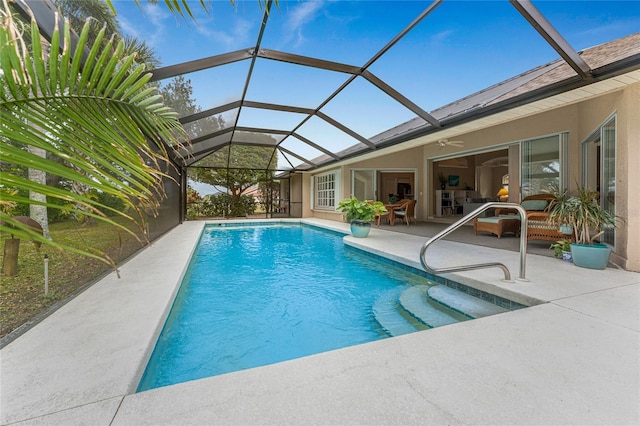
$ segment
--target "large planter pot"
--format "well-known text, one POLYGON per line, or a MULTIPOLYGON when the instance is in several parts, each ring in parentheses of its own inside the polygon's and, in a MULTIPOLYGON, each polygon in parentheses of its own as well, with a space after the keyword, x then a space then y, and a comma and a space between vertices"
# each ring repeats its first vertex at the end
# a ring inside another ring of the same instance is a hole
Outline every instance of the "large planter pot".
POLYGON ((602 270, 605 269, 609 261, 611 250, 610 248, 603 244, 588 245, 572 243, 571 246, 571 252, 574 265, 592 269, 598 269, 602 270))
POLYGON ((351 221, 351 232, 354 237, 363 238, 367 237, 370 231, 371 227, 371 222, 355 221, 351 221))

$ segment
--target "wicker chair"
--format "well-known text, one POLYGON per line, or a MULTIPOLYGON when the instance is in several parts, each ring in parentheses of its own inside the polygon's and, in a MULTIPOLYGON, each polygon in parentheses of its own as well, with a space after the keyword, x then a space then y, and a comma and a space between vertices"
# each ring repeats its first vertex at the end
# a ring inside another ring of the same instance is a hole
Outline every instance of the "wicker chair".
POLYGON ((392 220, 401 219, 408 226, 410 225, 410 221, 413 220, 414 212, 415 210, 416 200, 407 200, 399 207, 393 209, 393 215, 392 220))
POLYGON ((474 218, 474 231, 476 236, 480 232, 487 232, 495 234, 500 239, 504 233, 512 233, 516 236, 520 236, 520 220, 519 216, 509 215, 505 215, 503 216, 486 217, 474 218))
MULTIPOLYGON (((532 240, 556 241, 562 239, 573 241, 573 235, 567 235, 560 232, 557 224, 549 221, 549 217, 548 208, 555 197, 553 194, 536 194, 525 197, 520 203, 527 212, 527 241, 532 240)), ((518 215, 517 210, 506 208, 497 208, 495 212, 495 216, 515 214, 518 215)))
POLYGON ((384 213, 376 213, 374 220, 376 226, 380 226, 383 219, 386 220, 390 221, 390 216, 391 212, 387 209, 384 213))

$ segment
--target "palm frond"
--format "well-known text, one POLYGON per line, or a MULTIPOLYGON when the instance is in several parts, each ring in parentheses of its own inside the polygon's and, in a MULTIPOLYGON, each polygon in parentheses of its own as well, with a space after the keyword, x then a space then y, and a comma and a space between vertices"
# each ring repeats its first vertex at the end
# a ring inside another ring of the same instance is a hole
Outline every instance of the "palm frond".
MULTIPOLYGON (((134 56, 125 54, 124 41, 109 41, 104 49, 99 46, 104 35, 103 29, 92 46, 87 42, 88 22, 83 28, 75 52, 71 52, 68 21, 64 27, 64 48, 59 52, 57 42, 52 43, 49 54, 43 47, 36 21, 31 22, 31 45, 27 51, 15 26, 3 25, 0 29, 0 138, 3 142, 0 152, 4 162, 38 170, 84 184, 120 199, 131 209, 155 212, 163 194, 163 180, 169 176, 156 165, 170 163, 167 146, 180 147, 188 138, 175 113, 163 105, 156 88, 147 84, 152 75, 145 73, 144 66, 135 63, 134 56), (28 150, 29 145, 47 151, 47 158, 31 154, 28 150), (85 49, 89 49, 84 66, 80 67, 80 58, 85 49)), ((114 223, 106 217, 105 207, 94 200, 69 190, 31 183, 9 173, 3 173, 2 180, 4 186, 28 187, 49 197, 61 199, 83 214, 88 213, 99 220, 114 223)), ((36 235, 3 214, 2 221, 18 230, 26 237, 37 239, 36 235)), ((58 247, 78 251, 76 247, 66 247, 55 242, 41 241, 58 247)), ((95 257, 97 252, 85 247, 85 255, 95 257)), ((135 217, 122 212, 114 212, 131 220, 135 217)), ((32 200, 20 198, 19 202, 36 203, 32 200)), ((56 30, 52 38, 56 40, 61 36, 56 30)), ((47 203, 52 207, 61 208, 54 203, 47 203)))
MULTIPOLYGON (((184 18, 185 14, 193 20, 195 21, 194 16, 190 8, 188 0, 164 0, 165 4, 172 13, 177 14, 184 18)), ((208 9, 207 5, 208 1, 204 0, 200 0, 201 7, 208 12, 208 9)), ((115 14, 115 9, 113 5, 113 0, 106 0, 108 5, 115 14)), ((139 6, 141 1, 139 0, 134 0, 135 4, 139 6)), ((151 3, 157 3, 157 1, 148 0, 151 3)))

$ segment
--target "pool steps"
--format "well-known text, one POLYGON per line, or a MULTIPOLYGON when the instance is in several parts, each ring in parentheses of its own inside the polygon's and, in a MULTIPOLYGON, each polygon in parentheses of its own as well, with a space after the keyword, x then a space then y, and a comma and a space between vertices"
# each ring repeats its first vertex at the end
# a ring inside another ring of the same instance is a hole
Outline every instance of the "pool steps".
POLYGON ((429 287, 428 292, 429 298, 436 301, 445 306, 470 317, 474 319, 506 312, 510 311, 505 308, 486 301, 443 285, 429 287))
POLYGON ((422 285, 417 285, 404 290, 399 297, 399 302, 403 309, 431 328, 452 324, 470 319, 470 318, 457 312, 453 312, 427 296, 429 287, 422 285))
POLYGON ((388 291, 379 297, 374 304, 372 309, 374 316, 386 333, 392 336, 397 336, 414 332, 421 328, 425 330, 425 326, 420 327, 418 320, 412 317, 405 311, 401 310, 399 305, 398 300, 404 288, 400 287, 388 291))
POLYGON ((432 328, 490 315, 507 312, 507 309, 470 295, 443 285, 431 286, 417 285, 404 289, 397 288, 383 294, 376 302, 373 307, 374 317, 388 335, 395 336, 411 333, 424 328, 432 328))

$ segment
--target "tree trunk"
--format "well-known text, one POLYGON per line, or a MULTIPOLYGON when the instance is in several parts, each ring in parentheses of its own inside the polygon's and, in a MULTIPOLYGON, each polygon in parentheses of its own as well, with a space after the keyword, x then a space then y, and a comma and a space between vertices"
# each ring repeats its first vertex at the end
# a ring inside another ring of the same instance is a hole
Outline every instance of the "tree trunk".
MULTIPOLYGON (((43 231, 43 235, 45 238, 49 238, 48 218, 46 206, 34 204, 30 204, 30 217, 41 225, 43 231)), ((40 170, 29 168, 28 175, 29 180, 46 186, 46 173, 40 170)), ((40 202, 46 202, 46 196, 36 192, 30 191, 29 198, 32 200, 40 202)), ((30 152, 44 158, 46 157, 46 151, 42 149, 31 146, 29 148, 30 152)))
POLYGON ((17 273, 18 259, 20 239, 14 238, 10 238, 5 240, 3 263, 2 270, 2 274, 5 276, 15 276, 17 273))

